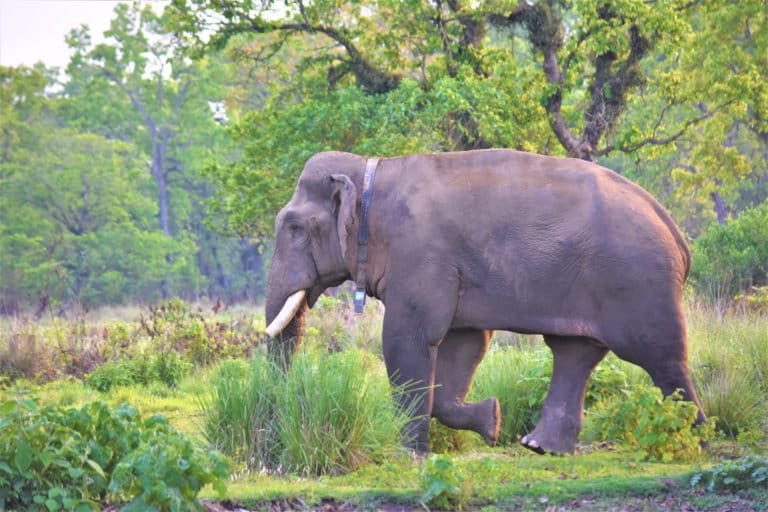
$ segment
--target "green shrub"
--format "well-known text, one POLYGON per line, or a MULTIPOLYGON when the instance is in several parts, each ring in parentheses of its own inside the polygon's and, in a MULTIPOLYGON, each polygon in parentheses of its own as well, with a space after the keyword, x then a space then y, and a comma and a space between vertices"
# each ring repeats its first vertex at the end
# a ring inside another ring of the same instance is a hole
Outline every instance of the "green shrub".
POLYGON ((305 474, 333 474, 351 470, 366 462, 381 459, 388 451, 400 449, 399 431, 407 419, 395 411, 388 383, 379 360, 370 354, 359 351, 351 351, 332 354, 302 350, 295 357, 287 373, 275 367, 263 355, 254 355, 248 371, 234 363, 222 363, 212 377, 210 394, 203 402, 205 436, 219 448, 253 467, 272 471, 287 470, 305 474))
POLYGON ((667 462, 680 459, 691 459, 701 453, 701 443, 712 438, 714 433, 714 426, 712 420, 698 426, 694 425, 698 409, 694 403, 680 400, 680 391, 664 397, 658 388, 641 386, 625 392, 626 396, 622 399, 611 398, 605 403, 598 404, 593 410, 591 420, 604 438, 620 441, 636 451, 637 459, 656 460, 667 462))
POLYGON ((134 384, 136 379, 132 362, 123 360, 125 361, 115 361, 106 363, 98 368, 86 377, 86 382, 88 386, 99 391, 105 392, 114 387, 126 386, 134 384))
POLYGON ((708 491, 712 492, 724 490, 736 490, 754 488, 760 488, 764 489, 768 487, 768 456, 748 455, 738 459, 726 461, 705 471, 695 473, 690 482, 692 486, 705 486, 708 491))
POLYGON ((597 403, 611 399, 613 397, 619 397, 623 396, 623 391, 628 389, 631 380, 628 371, 630 364, 619 360, 616 356, 609 354, 594 370, 591 375, 588 384, 585 395, 585 409, 586 409, 597 403))
POLYGON ((693 247, 692 275, 699 291, 710 296, 725 295, 730 298, 736 293, 753 285, 765 284, 768 276, 768 201, 744 211, 737 218, 729 220, 724 226, 713 225, 698 238, 693 247))
POLYGON ((471 486, 469 480, 464 478, 462 474, 449 457, 442 455, 430 455, 425 462, 421 474, 421 488, 423 492, 420 499, 425 504, 437 509, 450 510, 461 510, 471 495, 471 486))
POLYGON ((155 416, 142 420, 131 406, 123 405, 112 411, 104 402, 93 402, 78 409, 49 405, 41 408, 33 399, 17 397, 0 404, 0 509, 40 511, 71 510, 75 511, 100 510, 105 503, 126 504, 122 510, 189 510, 197 507, 196 495, 203 486, 210 483, 221 492, 228 473, 227 461, 217 452, 204 451, 172 429, 164 418, 155 416))
POLYGON ((86 377, 87 385, 99 391, 105 392, 115 387, 134 385, 134 384, 147 385, 154 382, 159 382, 173 388, 190 372, 192 365, 183 356, 172 351, 147 356, 143 356, 139 354, 103 364, 86 377))

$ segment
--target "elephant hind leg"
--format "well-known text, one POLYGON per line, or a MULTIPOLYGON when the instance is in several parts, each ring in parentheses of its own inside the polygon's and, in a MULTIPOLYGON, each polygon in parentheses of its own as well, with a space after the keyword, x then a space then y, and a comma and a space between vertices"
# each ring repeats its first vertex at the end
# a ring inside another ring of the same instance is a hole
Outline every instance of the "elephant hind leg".
POLYGON ((539 453, 573 453, 582 426, 583 406, 587 381, 593 369, 606 355, 608 349, 591 338, 554 336, 547 335, 544 340, 553 352, 553 374, 548 393, 545 400, 540 420, 534 430, 522 438, 521 443, 528 448, 539 453))
POLYGON ((494 397, 478 403, 466 403, 465 399, 477 367, 487 351, 490 341, 490 331, 471 329, 452 329, 446 335, 438 347, 437 355, 432 415, 445 425, 453 428, 471 430, 480 434, 490 446, 498 440, 500 421, 500 412, 498 400, 494 397))
POLYGON ((674 316, 652 318, 651 324, 633 329, 631 336, 627 336, 628 342, 611 344, 611 348, 618 357, 642 367, 650 376, 656 386, 660 388, 664 395, 669 395, 678 389, 682 390, 682 399, 696 404, 698 408, 696 424, 704 422, 706 418, 691 379, 687 363, 687 347, 685 323, 681 312, 674 316))

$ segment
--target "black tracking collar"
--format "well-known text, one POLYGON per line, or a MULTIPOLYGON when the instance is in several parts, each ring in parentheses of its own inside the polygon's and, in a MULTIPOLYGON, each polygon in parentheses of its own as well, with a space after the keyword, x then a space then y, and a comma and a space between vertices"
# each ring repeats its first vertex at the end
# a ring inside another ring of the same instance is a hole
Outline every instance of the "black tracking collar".
POLYGON ((362 313, 366 295, 365 289, 366 285, 366 268, 369 230, 368 221, 368 216, 373 196, 373 187, 376 170, 379 162, 379 158, 369 158, 366 163, 366 167, 363 182, 363 188, 361 205, 360 224, 358 234, 358 248, 356 286, 354 297, 354 308, 356 313, 362 313))

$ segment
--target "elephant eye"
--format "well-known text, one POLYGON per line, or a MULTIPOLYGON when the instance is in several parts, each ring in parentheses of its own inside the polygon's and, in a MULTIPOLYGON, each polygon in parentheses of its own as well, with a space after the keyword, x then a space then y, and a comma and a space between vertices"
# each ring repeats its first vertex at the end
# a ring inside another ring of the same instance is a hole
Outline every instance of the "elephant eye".
POLYGON ((293 238, 298 237, 299 237, 303 235, 304 229, 302 225, 292 223, 288 225, 289 232, 293 238))

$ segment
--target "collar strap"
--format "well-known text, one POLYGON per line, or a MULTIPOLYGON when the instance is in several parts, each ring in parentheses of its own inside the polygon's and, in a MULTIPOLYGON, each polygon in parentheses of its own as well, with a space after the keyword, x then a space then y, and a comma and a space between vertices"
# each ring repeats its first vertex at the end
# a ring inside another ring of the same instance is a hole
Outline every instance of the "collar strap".
POLYGON ((361 206, 360 223, 358 233, 358 248, 357 265, 356 288, 354 296, 354 308, 356 313, 362 313, 366 295, 366 270, 369 229, 368 222, 368 216, 373 197, 373 187, 376 170, 379 162, 379 158, 369 158, 366 163, 366 167, 363 182, 363 186, 361 206))

